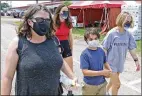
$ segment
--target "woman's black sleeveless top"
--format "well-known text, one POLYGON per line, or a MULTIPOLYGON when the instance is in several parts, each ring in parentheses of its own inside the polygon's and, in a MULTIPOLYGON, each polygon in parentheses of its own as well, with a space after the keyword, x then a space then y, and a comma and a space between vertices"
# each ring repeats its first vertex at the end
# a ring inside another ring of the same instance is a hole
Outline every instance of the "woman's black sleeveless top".
POLYGON ((63 62, 63 60, 60 54, 58 49, 57 44, 53 38, 52 39, 48 39, 45 41, 41 43, 32 43, 29 41, 24 37, 21 37, 19 38, 18 49, 17 51, 19 55, 19 61, 17 67, 16 85, 15 90, 15 95, 57 95, 58 93, 58 89, 60 76, 60 72, 63 62))

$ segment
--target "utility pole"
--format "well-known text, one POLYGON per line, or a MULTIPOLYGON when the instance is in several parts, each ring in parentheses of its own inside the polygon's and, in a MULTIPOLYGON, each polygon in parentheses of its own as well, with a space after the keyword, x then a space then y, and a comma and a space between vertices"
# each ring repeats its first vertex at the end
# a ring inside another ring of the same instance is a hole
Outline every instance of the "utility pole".
POLYGON ((9 6, 10 4, 10 8, 12 8, 12 2, 11 0, 9 6))
POLYGON ((36 0, 36 4, 38 4, 38 0, 36 0))

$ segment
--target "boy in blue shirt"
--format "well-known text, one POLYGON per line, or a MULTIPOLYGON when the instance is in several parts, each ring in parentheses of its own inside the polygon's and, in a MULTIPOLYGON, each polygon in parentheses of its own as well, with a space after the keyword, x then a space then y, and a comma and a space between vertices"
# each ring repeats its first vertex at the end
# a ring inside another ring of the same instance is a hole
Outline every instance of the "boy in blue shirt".
POLYGON ((109 65, 106 61, 106 57, 105 53, 103 49, 99 47, 99 42, 100 34, 98 32, 99 30, 95 28, 96 29, 93 29, 89 31, 87 31, 84 35, 84 40, 87 42, 88 46, 82 53, 80 57, 80 67, 82 70, 82 72, 84 76, 83 80, 84 82, 84 86, 82 88, 82 95, 105 95, 106 93, 106 87, 107 83, 105 79, 105 77, 109 77, 111 73, 111 69, 109 65))

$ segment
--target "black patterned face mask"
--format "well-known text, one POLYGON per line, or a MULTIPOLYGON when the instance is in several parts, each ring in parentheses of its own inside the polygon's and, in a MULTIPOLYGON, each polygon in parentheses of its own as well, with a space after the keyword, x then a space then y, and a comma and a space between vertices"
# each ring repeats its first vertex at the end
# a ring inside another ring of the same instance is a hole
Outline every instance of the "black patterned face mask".
POLYGON ((33 22, 34 24, 33 24, 33 28, 32 28, 38 35, 43 36, 49 32, 50 32, 50 23, 51 23, 51 20, 49 19, 38 18, 38 19, 37 18, 35 18, 36 22, 33 22), (39 19, 39 20, 38 20, 39 19))

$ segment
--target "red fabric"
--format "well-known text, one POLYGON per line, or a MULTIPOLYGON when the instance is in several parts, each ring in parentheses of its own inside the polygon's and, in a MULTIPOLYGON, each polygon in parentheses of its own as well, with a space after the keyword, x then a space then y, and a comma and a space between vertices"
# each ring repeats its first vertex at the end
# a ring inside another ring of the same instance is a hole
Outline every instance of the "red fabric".
POLYGON ((121 10, 121 8, 110 8, 109 13, 109 24, 110 28, 112 28, 116 26, 116 19, 119 14, 120 14, 121 10))
POLYGON ((94 23, 94 21, 98 21, 101 20, 101 16, 102 16, 103 9, 86 9, 85 12, 84 16, 85 18, 85 22, 94 23))
MULTIPOLYGON (((84 22, 94 23, 94 21, 100 21, 101 19, 102 14, 104 14, 103 12, 103 8, 106 7, 109 9, 113 8, 112 9, 111 11, 110 9, 109 15, 110 25, 109 23, 110 27, 114 27, 115 25, 116 18, 117 16, 120 12, 119 13, 121 6, 121 5, 126 4, 123 0, 117 1, 107 1, 103 0, 105 1, 92 1, 91 4, 87 3, 85 6, 85 2, 86 2, 88 1, 80 1, 80 3, 75 3, 71 5, 69 5, 73 7, 69 7, 71 11, 71 16, 75 16, 79 17, 77 19, 77 23, 83 23, 83 15, 84 15, 84 22), (85 8, 86 6, 90 6, 86 8, 85 8), (117 11, 115 15, 115 11, 115 10, 117 11), (83 10, 84 10, 84 14, 83 14, 83 10), (113 9, 114 11, 112 11, 113 9)), ((104 21, 104 16, 103 19, 104 21)))
POLYGON ((69 29, 67 26, 65 22, 61 22, 61 24, 59 28, 57 28, 56 32, 56 36, 57 36, 59 40, 68 40, 70 30, 72 27, 72 25, 69 29))
MULTIPOLYGON (((94 23, 94 21, 98 21, 101 20, 101 16, 102 16, 103 9, 96 9, 92 8, 94 9, 85 9, 84 15, 85 23, 94 23), (97 15, 96 16, 96 14, 97 14, 97 15)), ((83 10, 79 9, 70 9, 71 16, 77 16, 77 23, 83 23, 83 10)), ((103 17, 103 19, 104 19, 104 18, 103 17)))
POLYGON ((79 9, 70 9, 71 16, 77 16, 77 23, 82 23, 83 21, 83 10, 79 9))

